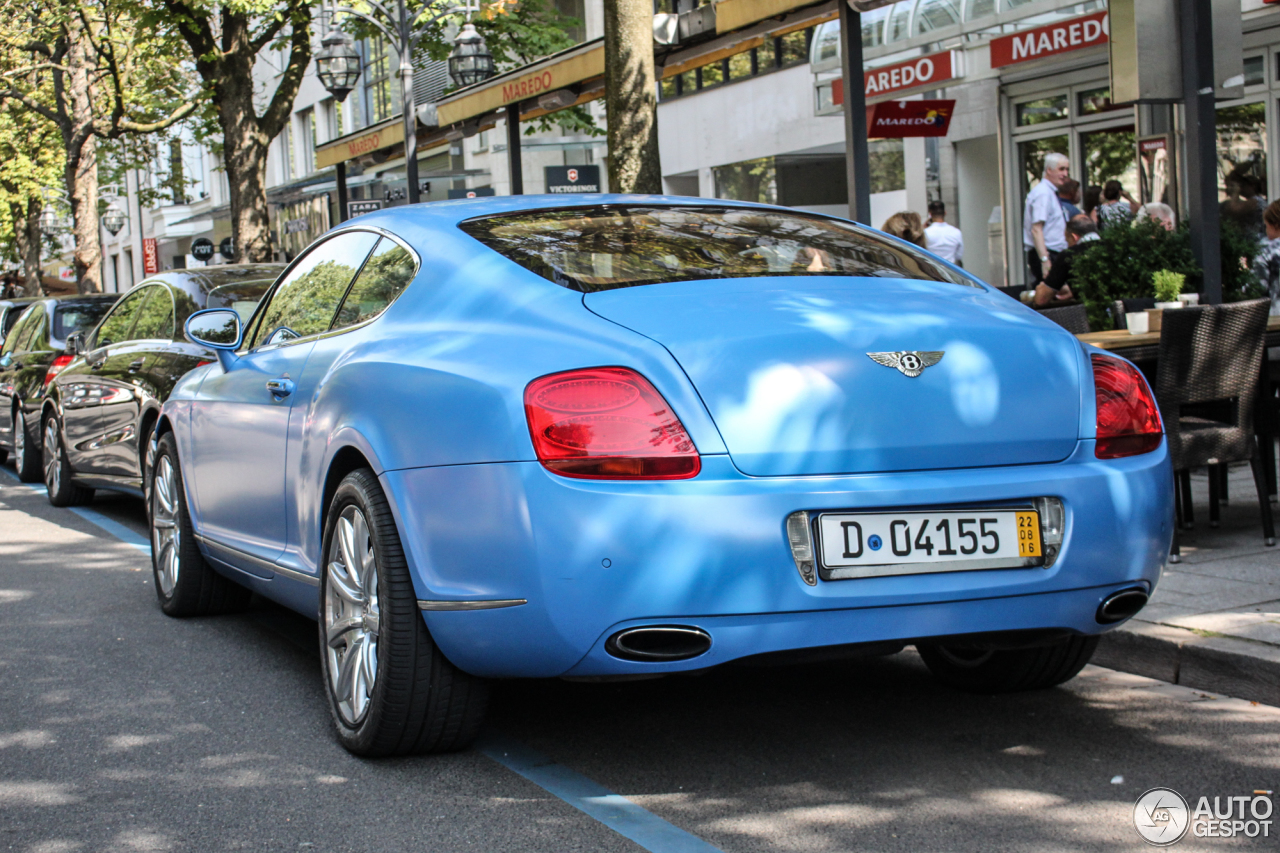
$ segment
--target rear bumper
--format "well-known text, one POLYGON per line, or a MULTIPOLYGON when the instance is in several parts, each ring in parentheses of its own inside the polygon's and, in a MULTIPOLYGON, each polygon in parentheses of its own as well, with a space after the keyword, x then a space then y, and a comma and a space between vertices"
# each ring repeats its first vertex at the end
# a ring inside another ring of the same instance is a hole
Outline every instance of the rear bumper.
POLYGON ((529 603, 504 609, 424 613, 435 640, 454 663, 473 674, 496 677, 631 674, 698 669, 748 655, 829 645, 1001 631, 1048 629, 1101 633, 1094 612, 1107 595, 1126 586, 1156 586, 1172 537, 1172 480, 1166 448, 1138 457, 1105 461, 1094 458, 1092 441, 1083 441, 1069 460, 1051 465, 829 477, 757 478, 742 476, 723 455, 704 457, 702 474, 692 480, 632 483, 567 480, 527 462, 400 470, 383 473, 420 600, 524 599, 529 603), (791 511, 956 505, 1059 496, 1066 510, 1066 531, 1060 556, 1052 568, 945 573, 804 584, 791 557, 783 526, 791 511), (644 663, 615 659, 604 650, 606 639, 623 628, 647 624, 679 624, 702 628, 712 636, 711 650, 696 658, 674 663, 644 663))

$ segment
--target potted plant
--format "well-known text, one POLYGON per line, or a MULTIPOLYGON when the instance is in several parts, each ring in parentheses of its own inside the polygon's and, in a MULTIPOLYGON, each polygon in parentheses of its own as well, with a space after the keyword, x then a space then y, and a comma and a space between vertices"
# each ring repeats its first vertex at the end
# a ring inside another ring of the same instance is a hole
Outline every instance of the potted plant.
POLYGON ((1160 331, 1162 324, 1162 311, 1181 308, 1183 304, 1178 298, 1185 284, 1185 274, 1165 269, 1153 273, 1152 279, 1156 305, 1154 309, 1147 309, 1149 331, 1160 331))

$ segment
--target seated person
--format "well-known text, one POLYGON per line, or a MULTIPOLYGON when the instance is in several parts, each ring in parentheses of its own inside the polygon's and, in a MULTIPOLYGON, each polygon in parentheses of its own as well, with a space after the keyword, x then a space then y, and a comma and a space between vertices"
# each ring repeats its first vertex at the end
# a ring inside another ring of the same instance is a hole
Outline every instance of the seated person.
POLYGON ((1055 303, 1068 301, 1074 296, 1068 284, 1073 263, 1083 251, 1087 251, 1092 242, 1099 240, 1097 227, 1088 215, 1081 214, 1070 219, 1066 227, 1066 238, 1068 247, 1051 266, 1045 281, 1036 286, 1033 304, 1038 307, 1044 307, 1055 303))
POLYGON ((1172 232, 1176 229, 1176 215, 1169 205, 1158 202, 1148 202, 1139 209, 1136 217, 1139 222, 1148 219, 1152 219, 1161 223, 1165 230, 1172 232))

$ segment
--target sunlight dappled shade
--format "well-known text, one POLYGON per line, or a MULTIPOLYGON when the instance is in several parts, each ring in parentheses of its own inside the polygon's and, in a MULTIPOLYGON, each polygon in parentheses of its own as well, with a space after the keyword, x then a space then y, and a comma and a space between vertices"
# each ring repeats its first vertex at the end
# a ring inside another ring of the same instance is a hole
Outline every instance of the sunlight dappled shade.
POLYGON ((755 371, 748 378, 745 398, 740 403, 721 401, 718 419, 727 434, 749 436, 749 441, 733 448, 738 452, 778 451, 802 456, 812 448, 838 446, 844 433, 838 418, 831 418, 840 412, 845 402, 844 392, 831 378, 812 366, 787 364, 774 364, 755 371))
POLYGON ((962 341, 951 341, 945 345, 946 355, 941 365, 948 371, 951 382, 951 397, 957 415, 964 424, 973 427, 989 425, 994 421, 1000 409, 1001 391, 999 375, 992 360, 983 350, 972 344, 962 341))

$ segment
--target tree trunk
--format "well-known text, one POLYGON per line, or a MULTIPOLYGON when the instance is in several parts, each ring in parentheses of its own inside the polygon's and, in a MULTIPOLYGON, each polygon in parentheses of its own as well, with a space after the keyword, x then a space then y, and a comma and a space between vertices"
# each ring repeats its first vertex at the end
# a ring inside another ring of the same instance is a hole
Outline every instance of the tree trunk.
POLYGON ((247 63, 242 56, 228 56, 223 62, 224 76, 217 86, 220 122, 224 136, 223 160, 228 180, 234 244, 245 262, 269 262, 273 260, 270 242, 268 208, 266 194, 266 165, 270 138, 263 132, 255 110, 251 58, 247 63))
POLYGON ((662 188, 657 129, 657 106, 653 49, 653 8, 651 0, 604 0, 605 76, 606 106, 609 158, 609 188, 611 192, 630 193, 662 193, 662 188))
POLYGON ((68 28, 68 95, 70 102, 71 133, 67 135, 67 154, 65 180, 71 200, 75 242, 74 261, 78 291, 82 293, 102 292, 101 250, 98 208, 98 166, 96 158, 96 140, 92 134, 94 118, 94 94, 89 75, 90 60, 86 55, 85 38, 79 18, 73 15, 68 28))
POLYGON ((10 202, 10 211, 14 229, 17 252, 23 266, 18 296, 36 297, 42 295, 42 284, 40 280, 40 254, 42 233, 39 224, 39 217, 43 206, 38 198, 28 198, 25 205, 19 202, 10 202))

